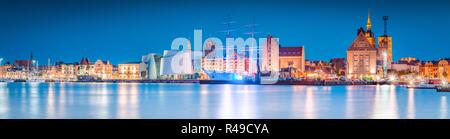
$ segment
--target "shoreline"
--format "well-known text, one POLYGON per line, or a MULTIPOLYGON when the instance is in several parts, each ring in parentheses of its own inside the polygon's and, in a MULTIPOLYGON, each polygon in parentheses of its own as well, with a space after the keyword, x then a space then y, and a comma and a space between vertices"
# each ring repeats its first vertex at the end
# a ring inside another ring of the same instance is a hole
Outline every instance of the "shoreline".
MULTIPOLYGON (((243 85, 296 85, 319 86, 341 86, 364 85, 405 85, 408 83, 404 82, 377 82, 373 81, 369 82, 359 81, 346 81, 324 80, 320 81, 306 80, 302 81, 292 80, 280 80, 273 84, 263 84, 257 83, 250 81, 246 81, 240 80, 242 81, 226 80, 103 80, 101 81, 63 81, 62 83, 67 82, 74 83, 181 83, 204 84, 220 84, 243 85)), ((39 82, 42 83, 60 83, 62 82, 56 81, 48 81, 48 80, 44 82, 39 82)), ((17 81, 14 83, 25 82, 26 84, 26 81, 17 81)), ((32 83, 34 82, 30 82, 28 83, 32 83)))

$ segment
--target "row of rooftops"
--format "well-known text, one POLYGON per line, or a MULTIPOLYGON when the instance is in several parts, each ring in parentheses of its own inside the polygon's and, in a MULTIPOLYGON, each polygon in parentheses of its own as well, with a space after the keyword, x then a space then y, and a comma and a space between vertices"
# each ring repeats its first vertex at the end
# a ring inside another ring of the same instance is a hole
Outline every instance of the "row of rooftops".
MULTIPOLYGON (((437 64, 443 60, 448 61, 446 62, 450 63, 450 58, 443 58, 438 60, 424 61, 416 60, 408 61, 404 61, 400 60, 395 62, 391 62, 394 64, 401 64, 414 65, 430 63, 437 64)), ((342 64, 346 63, 346 58, 333 58, 329 61, 316 60, 312 60, 306 59, 306 62, 312 64, 318 65, 319 64, 342 64)))
MULTIPOLYGON (((69 63, 61 61, 58 61, 54 64, 57 65, 91 65, 96 63, 91 63, 88 58, 83 58, 79 61, 81 62, 75 62, 69 63)), ((32 63, 32 60, 15 60, 13 64, 10 63, 9 61, 4 64, 7 65, 13 65, 15 66, 22 67, 37 66, 32 63)), ((103 65, 104 64, 112 64, 108 61, 101 61, 103 65)))

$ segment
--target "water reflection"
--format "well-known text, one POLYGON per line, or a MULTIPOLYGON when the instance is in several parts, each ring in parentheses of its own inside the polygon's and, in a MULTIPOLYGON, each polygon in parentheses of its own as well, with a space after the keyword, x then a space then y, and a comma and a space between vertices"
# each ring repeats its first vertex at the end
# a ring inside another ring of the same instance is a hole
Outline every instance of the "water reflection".
POLYGON ((250 86, 246 85, 247 86, 241 86, 239 93, 235 95, 239 95, 242 97, 237 97, 237 96, 234 98, 241 98, 239 101, 241 106, 239 108, 239 113, 238 117, 247 118, 245 119, 257 118, 255 114, 257 109, 258 104, 256 101, 256 97, 254 96, 254 92, 252 92, 254 86, 250 86))
MULTIPOLYGON (((59 83, 61 84, 56 84, 59 86, 58 95, 59 95, 57 100, 58 102, 58 110, 59 112, 65 114, 63 113, 67 113, 65 111, 66 97, 65 99, 66 92, 66 88, 65 88, 67 83, 59 83)), ((56 87, 56 85, 54 86, 56 87)))
POLYGON ((310 87, 306 89, 306 94, 305 103, 304 107, 305 105, 305 118, 308 119, 314 119, 316 117, 315 110, 314 105, 315 107, 314 100, 314 92, 313 88, 310 87))
MULTIPOLYGON (((108 98, 109 94, 107 93, 109 92, 108 90, 107 83, 96 83, 91 86, 87 86, 87 84, 82 84, 88 87, 88 91, 82 93, 92 93, 93 96, 88 97, 89 99, 89 104, 93 106, 91 114, 96 118, 106 118, 110 116, 109 113, 109 106, 110 106, 108 98)), ((71 96, 71 98, 74 98, 74 96, 71 96)))
POLYGON ((138 89, 138 84, 118 84, 119 88, 118 97, 118 105, 117 110, 118 114, 117 117, 120 118, 140 118, 139 112, 138 97, 139 90, 138 89))
POLYGON ((353 118, 354 112, 354 103, 353 103, 354 101, 353 96, 354 98, 353 90, 353 86, 347 86, 346 99, 345 97, 346 102, 345 117, 349 119, 353 118))
POLYGON ((209 92, 208 91, 208 86, 200 86, 200 118, 207 118, 209 117, 208 113, 209 114, 208 96, 209 92))
POLYGON ((9 106, 8 104, 9 102, 8 96, 9 98, 7 83, 0 83, 0 118, 8 118, 9 106))
POLYGON ((448 106, 447 101, 447 97, 445 96, 441 96, 440 103, 440 114, 441 112, 440 117, 442 119, 446 119, 447 117, 447 104, 448 106))
POLYGON ((112 83, 43 83, 39 84, 21 83, 0 83, 0 118, 139 118, 218 118, 225 119, 236 118, 240 119, 255 118, 283 119, 288 118, 305 118, 309 119, 320 118, 403 118, 448 118, 448 105, 446 93, 437 93, 433 90, 417 90, 396 86, 385 85, 371 86, 334 86, 330 87, 308 86, 281 86, 273 85, 267 86, 245 85, 209 85, 187 84, 150 84, 122 83, 118 84, 112 83))
POLYGON ((389 85, 377 85, 376 88, 375 98, 372 118, 379 119, 391 119, 398 118, 398 114, 396 98, 395 86, 389 85))
POLYGON ((407 118, 410 119, 414 119, 415 117, 415 105, 414 100, 415 102, 414 98, 415 100, 414 96, 415 97, 414 89, 408 89, 408 94, 407 109, 407 118))
POLYGON ((236 118, 232 115, 234 114, 233 108, 234 104, 232 97, 233 90, 232 89, 232 85, 222 85, 221 88, 223 90, 220 97, 221 98, 220 103, 220 105, 218 109, 218 113, 219 113, 218 117, 219 119, 236 118))
POLYGON ((304 87, 300 86, 292 86, 292 92, 293 92, 291 96, 291 109, 292 113, 290 114, 289 118, 297 118, 302 116, 300 115, 304 112, 301 110, 304 110, 303 103, 304 103, 303 98, 304 94, 306 91, 304 87))
POLYGON ((29 89, 30 96, 31 98, 27 100, 30 100, 30 102, 28 106, 30 108, 29 111, 32 116, 32 118, 38 118, 39 112, 40 112, 39 101, 40 100, 39 96, 39 92, 40 86, 39 88, 40 83, 29 83, 29 85, 30 91, 29 89))
POLYGON ((52 83, 53 84, 48 84, 48 88, 47 101, 47 114, 48 114, 47 118, 52 118, 50 119, 56 118, 55 115, 55 97, 54 84, 52 83))

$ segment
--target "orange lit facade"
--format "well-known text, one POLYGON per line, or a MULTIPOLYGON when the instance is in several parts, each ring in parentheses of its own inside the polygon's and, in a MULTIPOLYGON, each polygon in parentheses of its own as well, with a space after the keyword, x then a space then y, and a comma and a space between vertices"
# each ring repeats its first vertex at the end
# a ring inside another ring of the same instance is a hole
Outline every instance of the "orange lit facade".
POLYGON ((0 78, 5 79, 5 78, 9 78, 8 75, 8 70, 13 66, 9 65, 4 65, 0 66, 0 78))
POLYGON ((280 47, 279 50, 279 67, 280 75, 282 78, 286 78, 290 77, 293 78, 297 78, 301 77, 305 70, 305 57, 304 48, 305 47, 302 46, 298 47, 280 47))
POLYGON ((56 72, 54 76, 55 77, 58 79, 63 80, 69 81, 76 80, 77 80, 78 73, 79 67, 80 65, 77 63, 68 63, 58 62, 55 67, 56 67, 56 72))
POLYGON ((421 77, 428 79, 435 79, 439 77, 439 72, 437 62, 433 61, 429 61, 429 62, 422 63, 419 68, 420 73, 419 71, 421 77))
POLYGON ((332 64, 324 61, 306 61, 305 64, 305 68, 304 77, 308 79, 328 79, 335 78, 335 74, 332 73, 332 64))
POLYGON ((99 78, 105 80, 109 79, 113 79, 113 65, 108 61, 97 60, 94 64, 94 75, 99 78))
POLYGON ((444 80, 450 81, 450 60, 442 59, 444 60, 440 60, 438 63, 438 67, 439 77, 442 79, 446 79, 444 80))
POLYGON ((375 79, 377 74, 376 71, 377 49, 372 43, 366 36, 367 32, 365 32, 361 27, 358 31, 358 35, 357 37, 352 44, 347 50, 347 77, 350 78, 358 78, 371 77, 369 78, 375 79))
POLYGON ((405 62, 409 63, 418 61, 417 58, 413 57, 404 57, 402 58, 398 61, 405 62))
POLYGON ((202 59, 201 65, 203 69, 203 70, 210 71, 219 72, 223 72, 225 71, 224 60, 223 55, 218 53, 220 53, 223 51, 220 51, 216 50, 215 45, 213 41, 208 41, 206 44, 204 55, 205 53, 205 55, 202 59))
POLYGON ((445 80, 450 81, 450 60, 448 59, 442 59, 438 61, 431 61, 424 63, 419 67, 420 71, 419 74, 420 72, 421 77, 428 79, 441 79, 445 80))
POLYGON ((129 62, 131 63, 119 64, 118 65, 118 69, 119 79, 122 80, 137 80, 141 79, 140 68, 140 62, 129 62))
POLYGON ((390 69, 392 68, 392 65, 391 65, 393 61, 392 52, 392 37, 385 35, 378 37, 378 45, 379 45, 377 54, 378 58, 378 61, 384 61, 386 59, 387 68, 390 69))
POLYGON ((28 74, 27 73, 26 71, 22 70, 15 70, 13 69, 13 65, 8 64, 0 66, 0 78, 3 79, 26 79, 28 74))

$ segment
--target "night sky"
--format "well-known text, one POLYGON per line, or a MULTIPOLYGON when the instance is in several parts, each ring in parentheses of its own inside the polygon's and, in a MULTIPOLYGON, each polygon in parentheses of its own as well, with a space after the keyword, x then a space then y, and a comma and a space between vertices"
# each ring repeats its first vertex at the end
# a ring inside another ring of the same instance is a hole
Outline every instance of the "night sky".
POLYGON ((157 53, 162 54, 163 50, 169 49, 173 39, 177 37, 185 37, 193 39, 193 29, 203 29, 203 37, 213 36, 222 38, 226 35, 220 31, 226 29, 222 22, 226 22, 229 15, 235 23, 231 28, 237 30, 231 34, 236 37, 249 37, 243 33, 250 30, 244 26, 251 23, 259 24, 256 29, 259 33, 257 37, 272 35, 278 37, 282 46, 295 46, 304 45, 306 49, 306 58, 313 60, 327 60, 337 57, 345 57, 347 48, 352 42, 359 27, 364 27, 367 20, 368 9, 370 8, 372 21, 372 29, 377 37, 383 34, 383 27, 382 16, 386 15, 390 17, 387 33, 393 37, 393 50, 394 60, 404 57, 413 56, 423 60, 437 59, 450 56, 450 0, 424 0, 420 1, 402 0, 310 0, 306 1, 282 0, 250 0, 246 1, 230 0, 197 1, 189 0, 150 0, 146 1, 126 0, 38 0, 0 1, 0 57, 12 62, 16 59, 26 59, 31 51, 40 64, 46 64, 49 57, 53 61, 77 62, 83 57, 88 57, 92 60, 101 59, 109 60, 115 64, 123 62, 139 61, 141 56, 148 53, 157 53))

